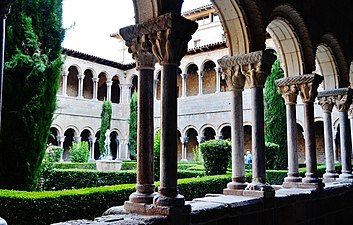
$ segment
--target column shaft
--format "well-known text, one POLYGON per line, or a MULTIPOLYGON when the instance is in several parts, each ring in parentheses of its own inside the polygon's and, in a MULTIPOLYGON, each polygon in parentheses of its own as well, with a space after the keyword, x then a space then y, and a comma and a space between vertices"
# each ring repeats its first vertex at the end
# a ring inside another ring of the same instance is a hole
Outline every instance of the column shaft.
POLYGON ((177 97, 176 93, 177 81, 177 70, 178 68, 176 64, 162 64, 161 83, 161 120, 160 161, 161 159, 160 168, 161 173, 160 176, 160 184, 159 193, 167 197, 175 197, 178 195, 177 182, 177 113, 177 97))
POLYGON ((263 93, 263 87, 255 87, 251 89, 252 97, 252 103, 251 101, 252 108, 252 119, 253 123, 252 130, 252 151, 253 155, 252 168, 253 182, 257 182, 264 183, 266 182, 266 173, 265 169, 266 167, 265 156, 264 125, 264 116, 263 93))
POLYGON ((338 176, 335 171, 334 155, 333 144, 332 125, 332 123, 331 112, 324 112, 324 140, 325 148, 326 168, 326 173, 322 176, 325 178, 337 178, 338 176))
POLYGON ((299 176, 298 158, 297 141, 297 134, 296 113, 296 105, 294 104, 286 104, 287 129, 288 152, 288 176, 283 180, 286 182, 301 182, 301 178, 299 176))
MULTIPOLYGON (((243 118, 242 89, 234 89, 232 92, 231 113, 232 113, 231 121, 232 133, 231 131, 232 141, 232 182, 227 184, 227 188, 232 190, 237 189, 245 189, 246 186, 245 181, 245 176, 244 153, 244 137, 243 118)), ((227 193, 227 190, 223 191, 227 193)))
POLYGON ((304 126, 305 150, 306 166, 306 170, 305 177, 303 180, 304 183, 316 183, 318 180, 317 170, 316 151, 315 129, 314 124, 314 107, 313 102, 305 102, 304 105, 304 126))
POLYGON ((216 93, 219 93, 220 91, 220 78, 221 76, 220 71, 219 73, 217 69, 216 74, 216 93))
POLYGON ((341 154, 342 174, 341 173, 340 178, 347 178, 352 179, 353 177, 352 173, 351 150, 351 141, 350 126, 348 120, 348 116, 347 111, 341 111, 339 112, 340 130, 340 134, 341 154))
POLYGON ((137 183, 136 187, 137 193, 132 194, 129 201, 137 203, 142 202, 151 204, 153 201, 155 185, 154 184, 154 166, 153 143, 154 130, 153 91, 153 69, 140 69, 138 87, 138 118, 137 122, 138 126, 137 131, 137 183))

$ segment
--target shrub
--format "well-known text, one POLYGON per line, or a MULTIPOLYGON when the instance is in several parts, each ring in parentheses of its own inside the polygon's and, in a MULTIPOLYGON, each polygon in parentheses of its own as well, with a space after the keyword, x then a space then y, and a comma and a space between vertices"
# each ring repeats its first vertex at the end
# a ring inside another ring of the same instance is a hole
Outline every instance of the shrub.
POLYGON ((160 172, 160 130, 157 130, 154 137, 154 172, 155 180, 159 180, 160 172))
POLYGON ((72 162, 81 163, 87 162, 89 157, 90 152, 89 151, 88 142, 82 141, 84 142, 77 142, 79 143, 73 142, 70 151, 70 157, 72 162))
POLYGON ((112 103, 109 101, 104 100, 102 107, 101 118, 100 136, 98 141, 99 145, 99 149, 101 157, 104 153, 105 155, 105 150, 104 145, 105 147, 106 132, 110 127, 112 112, 112 103))
POLYGON ((272 143, 266 142, 265 145, 265 151, 266 165, 266 169, 275 169, 275 165, 277 161, 277 154, 279 154, 279 145, 272 143))
POLYGON ((129 129, 129 135, 130 151, 130 155, 131 159, 136 159, 137 155, 137 125, 138 105, 138 95, 136 91, 132 94, 132 95, 130 103, 130 110, 129 129))
POLYGON ((121 170, 132 170, 136 171, 137 167, 137 162, 135 161, 123 161, 122 165, 121 170))
POLYGON ((83 169, 92 170, 96 170, 96 162, 77 163, 69 162, 60 162, 58 163, 54 163, 54 169, 83 169))
POLYGON ((200 149, 202 153, 204 161, 205 170, 207 175, 224 174, 226 173, 229 160, 231 153, 231 142, 227 140, 210 140, 205 142, 200 145, 200 149))

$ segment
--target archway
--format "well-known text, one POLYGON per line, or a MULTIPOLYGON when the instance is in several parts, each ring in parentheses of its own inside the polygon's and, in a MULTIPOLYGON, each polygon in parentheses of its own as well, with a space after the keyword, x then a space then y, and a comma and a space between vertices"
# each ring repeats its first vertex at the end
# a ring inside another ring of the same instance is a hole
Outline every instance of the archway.
POLYGON ((64 151, 63 154, 63 160, 65 161, 69 161, 70 159, 70 151, 73 141, 74 135, 75 137, 75 133, 74 129, 70 128, 66 130, 64 134, 65 138, 65 140, 63 144, 64 151))
POLYGON ((187 68, 186 74, 187 72, 186 83, 186 96, 195 96, 199 94, 199 79, 198 68, 196 64, 190 64, 187 68))
POLYGON ((157 101, 158 100, 160 100, 161 94, 161 81, 160 83, 161 79, 161 71, 159 71, 157 72, 156 87, 156 93, 155 93, 157 101))
POLYGON ((216 80, 217 73, 215 67, 216 69, 216 65, 213 61, 209 60, 210 61, 205 62, 203 66, 202 75, 202 83, 203 81, 202 88, 202 93, 205 94, 209 94, 214 93, 216 92, 217 78, 216 80))
POLYGON ((188 142, 186 146, 186 157, 188 161, 197 161, 196 158, 197 157, 193 154, 198 154, 197 150, 198 146, 198 142, 197 138, 198 134, 196 130, 194 128, 190 128, 186 131, 186 135, 188 138, 188 142))
POLYGON ((79 72, 77 67, 75 66, 70 66, 68 70, 69 71, 67 79, 67 95, 73 97, 77 97, 78 95, 78 78, 79 72))
POLYGON ((95 136, 96 140, 94 144, 94 159, 97 160, 100 158, 100 149, 99 145, 100 131, 98 131, 95 136))
POLYGON ((112 131, 110 135, 110 148, 112 155, 113 159, 114 159, 118 158, 119 154, 119 144, 118 133, 116 131, 112 131))
POLYGON ((298 161, 300 162, 304 162, 305 160, 305 144, 304 133, 303 127, 299 124, 297 122, 297 135, 298 151, 298 161))
POLYGON ((324 134, 323 130, 324 130, 323 122, 321 121, 316 121, 314 127, 315 125, 315 134, 316 146, 317 162, 320 163, 325 163, 325 153, 324 138, 324 134))
POLYGON ((203 140, 207 141, 210 140, 215 139, 216 132, 215 131, 212 127, 206 127, 203 132, 205 139, 203 140))
POLYGON ((89 69, 85 71, 84 74, 85 75, 83 81, 83 97, 86 99, 92 99, 93 97, 93 72, 89 69))
POLYGON ((221 134, 224 140, 228 140, 227 139, 231 140, 231 126, 226 126, 221 129, 221 134))
POLYGON ((106 85, 107 79, 106 74, 102 73, 100 73, 98 77, 99 78, 98 83, 98 100, 100 101, 104 101, 104 99, 107 99, 107 83, 106 85))
POLYGON ((121 93, 120 87, 120 83, 119 78, 118 76, 114 76, 112 79, 113 84, 112 82, 111 97, 111 102, 114 103, 120 103, 120 91, 121 93))
POLYGON ((182 144, 180 138, 181 138, 181 134, 179 130, 177 132, 177 157, 178 161, 182 160, 182 144))
POLYGON ((138 89, 138 77, 136 76, 134 76, 132 80, 131 86, 132 84, 131 89, 131 97, 132 95, 136 90, 137 93, 138 89))
POLYGON ((58 137, 59 132, 55 127, 51 127, 50 129, 50 133, 48 137, 47 145, 51 144, 57 146, 58 146, 57 135, 58 137))
POLYGON ((252 129, 251 125, 245 125, 244 128, 244 155, 246 151, 250 151, 251 153, 252 149, 252 129))

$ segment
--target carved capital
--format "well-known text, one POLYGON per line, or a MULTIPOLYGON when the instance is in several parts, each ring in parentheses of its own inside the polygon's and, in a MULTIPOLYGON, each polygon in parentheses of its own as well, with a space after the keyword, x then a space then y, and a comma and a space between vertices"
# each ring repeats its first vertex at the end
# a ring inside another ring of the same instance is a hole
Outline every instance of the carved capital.
POLYGON ((180 140, 182 144, 186 145, 188 143, 189 139, 190 138, 186 136, 182 136, 181 138, 180 136, 180 140))
POLYGON ((231 91, 236 90, 243 90, 245 84, 246 78, 242 73, 240 70, 240 66, 238 65, 229 67, 225 68, 222 68, 222 71, 225 76, 225 79, 228 86, 231 91))
POLYGON ((347 112, 349 109, 352 102, 352 96, 348 94, 344 94, 346 95, 340 95, 334 96, 335 100, 335 105, 338 111, 343 112, 347 112))
POLYGON ((283 85, 285 86, 280 86, 278 87, 278 91, 281 93, 283 98, 284 98, 285 102, 285 104, 290 105, 295 105, 297 102, 298 90, 296 86, 297 85, 283 85))
POLYGON ((10 11, 12 0, 1 0, 0 3, 0 17, 5 18, 3 17, 7 18, 6 17, 10 12, 10 11))
MULTIPOLYGON (((136 52, 138 56, 140 52, 136 51, 140 48, 143 49, 144 53, 153 53, 160 64, 174 63, 179 65, 181 59, 187 51, 187 44, 190 39, 192 34, 196 31, 198 26, 196 22, 184 18, 180 16, 174 16, 173 18, 171 13, 167 13, 156 18, 154 18, 143 23, 123 28, 119 31, 129 48, 132 47, 131 52, 136 52)), ((151 59, 149 55, 144 55, 141 60, 147 61, 151 59)))
POLYGON ((323 97, 318 97, 318 103, 322 108, 324 112, 328 112, 331 113, 334 105, 335 103, 335 99, 331 96, 321 96, 323 97))
POLYGON ((261 87, 263 87, 266 81, 268 74, 261 70, 261 63, 260 62, 256 63, 247 65, 243 65, 241 71, 245 74, 246 78, 246 80, 250 88, 261 87))

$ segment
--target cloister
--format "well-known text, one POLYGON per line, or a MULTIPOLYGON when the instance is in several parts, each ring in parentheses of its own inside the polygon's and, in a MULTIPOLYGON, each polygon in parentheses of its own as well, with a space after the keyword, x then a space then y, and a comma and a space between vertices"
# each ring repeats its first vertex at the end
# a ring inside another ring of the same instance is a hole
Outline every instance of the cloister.
MULTIPOLYGON (((349 1, 302 1, 211 0, 219 15, 229 52, 213 63, 205 63, 202 70, 205 77, 214 72, 207 69, 219 66, 225 78, 231 101, 232 179, 224 190, 223 195, 210 196, 187 203, 178 190, 177 182, 178 129, 177 124, 178 96, 196 95, 205 91, 199 80, 197 89, 187 89, 188 80, 178 76, 180 63, 187 51, 187 46, 192 34, 197 30, 197 23, 180 16, 183 0, 156 1, 134 0, 136 24, 121 29, 120 33, 133 55, 138 73, 137 87, 139 98, 138 102, 139 110, 138 127, 137 181, 136 190, 123 207, 114 208, 105 212, 110 216, 99 218, 95 221, 84 221, 89 224, 172 224, 344 224, 350 222, 349 214, 353 208, 351 202, 353 194, 352 153, 351 129, 348 116, 352 101, 352 88, 351 90, 353 50, 351 43, 353 36, 351 29, 353 22, 351 14, 353 4, 349 1), (272 37, 277 47, 286 77, 275 82, 286 103, 288 148, 288 174, 281 187, 274 187, 266 182, 264 142, 264 122, 263 85, 276 57, 273 49, 265 49, 266 32, 272 37), (251 98, 252 146, 253 159, 251 183, 245 183, 243 109, 243 89, 250 89, 251 98), (156 193, 153 175, 153 135, 155 130, 154 117, 154 97, 160 98, 160 121, 161 139, 160 185, 156 193), (317 176, 317 158, 315 134, 315 113, 318 109, 324 111, 325 161, 327 168, 323 178, 317 176), (305 154, 306 172, 305 177, 300 177, 298 171, 298 150, 296 112, 297 101, 303 103, 305 154), (334 155, 331 114, 334 106, 339 114, 341 173, 337 174, 334 168, 334 155), (156 61, 160 66, 160 89, 154 96, 154 73, 156 61), (182 88, 178 90, 178 83, 187 83, 182 88), (316 99, 322 109, 314 106, 316 99), (322 89, 318 89, 322 82, 322 89)), ((214 81, 217 85, 213 91, 220 91, 222 87, 217 76, 214 81)), ((99 89, 93 88, 92 98, 100 98, 99 89)), ((194 66, 189 66, 184 73, 191 74, 197 70, 194 66)), ((81 224, 77 220, 61 224, 81 224)), ((77 94, 83 97, 85 92, 80 88, 77 94)), ((2 10, 3 22, 7 11, 2 10)), ((1 10, 9 5, 1 3, 1 10)), ((93 87, 100 84, 93 82, 93 87)), ((189 82, 197 82, 196 78, 189 82)), ((72 73, 81 73, 77 70, 72 73)))

